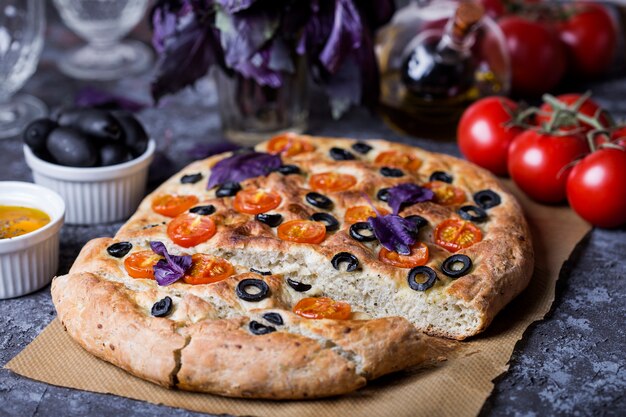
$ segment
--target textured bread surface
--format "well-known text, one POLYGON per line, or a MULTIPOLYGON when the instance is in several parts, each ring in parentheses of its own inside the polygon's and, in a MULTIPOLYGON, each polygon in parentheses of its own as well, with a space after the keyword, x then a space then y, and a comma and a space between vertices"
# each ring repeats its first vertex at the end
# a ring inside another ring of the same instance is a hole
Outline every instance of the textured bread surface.
MULTIPOLYGON (((270 212, 282 214, 284 221, 309 218, 315 212, 331 213, 340 223, 339 230, 329 233, 321 244, 298 244, 278 239, 275 229, 255 220, 253 215, 237 213, 232 206, 233 197, 218 198, 205 186, 214 164, 231 154, 218 155, 189 165, 145 198, 134 215, 113 238, 94 239, 84 247, 68 275, 55 278, 52 285, 53 301, 69 334, 91 353, 138 376, 166 386, 230 396, 285 399, 322 397, 350 392, 366 384, 367 380, 421 363, 428 358, 428 334, 463 340, 484 330, 500 310, 527 285, 533 270, 533 255, 528 228, 518 202, 487 172, 460 159, 386 141, 367 141, 372 148, 365 156, 350 149, 355 140, 300 136, 315 147, 314 151, 283 158, 283 163, 297 165, 303 174, 284 175, 277 172, 240 182, 243 189, 254 186, 280 194, 281 204, 270 212), (417 214, 429 221, 417 238, 428 246, 430 255, 427 265, 437 272, 436 285, 425 291, 413 291, 407 284, 408 269, 388 265, 378 260, 379 242, 360 243, 350 237, 344 215, 349 207, 367 205, 366 194, 377 206, 392 211, 375 197, 379 189, 407 182, 424 184, 434 171, 444 171, 453 177, 453 185, 465 191, 469 205, 475 192, 489 188, 500 196, 501 204, 488 210, 488 220, 478 224, 484 239, 458 252, 469 256, 474 266, 467 275, 454 280, 441 272, 441 264, 451 253, 433 243, 434 227, 447 219, 458 219, 457 206, 444 206, 431 202, 418 203, 402 209, 401 216, 417 214), (131 241, 132 252, 149 249, 149 241, 162 241, 172 254, 206 253, 224 258, 235 266, 236 274, 218 283, 192 286, 181 281, 160 288, 153 280, 129 278, 121 260, 107 255, 106 248, 114 242, 131 241), (165 194, 196 195, 200 205, 213 204, 217 210, 211 216, 217 225, 217 233, 210 240, 190 248, 178 247, 165 233, 170 219, 151 210, 153 199, 165 194), (357 183, 347 191, 325 193, 335 203, 332 209, 322 210, 306 203, 310 175, 325 172, 341 172, 357 177, 357 183), (307 320, 291 312, 294 305, 303 297, 325 296, 350 303, 354 312, 350 320, 307 320), (374 159, 384 151, 402 152, 421 162, 418 168, 405 169, 402 178, 383 177, 374 159), (259 302, 247 302, 236 297, 237 282, 247 278, 261 279, 269 285, 270 296, 259 302), (349 252, 358 258, 359 268, 351 273, 333 268, 330 261, 338 252, 349 252), (149 315, 153 304, 167 295, 173 299, 173 312, 165 319, 149 315), (357 157, 351 161, 334 161, 328 154, 333 146, 347 150, 357 157), (249 331, 250 320, 276 327, 276 332, 257 336, 249 331), (285 323, 278 327, 264 320, 263 315, 269 311, 279 313, 285 323), (299 293, 287 284, 287 278, 312 285, 309 291, 299 293), (182 176, 201 173, 203 180, 193 184, 181 184, 182 176), (250 268, 271 272, 271 276, 251 273, 250 268)), ((265 142, 256 149, 266 151, 265 142)))

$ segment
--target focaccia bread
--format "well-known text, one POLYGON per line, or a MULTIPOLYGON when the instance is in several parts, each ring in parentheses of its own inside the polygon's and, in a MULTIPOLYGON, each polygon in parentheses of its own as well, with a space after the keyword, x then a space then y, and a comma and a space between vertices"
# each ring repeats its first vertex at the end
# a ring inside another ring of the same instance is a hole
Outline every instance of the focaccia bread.
POLYGON ((462 339, 483 331, 501 308, 526 287, 533 270, 533 254, 528 228, 518 202, 487 172, 462 160, 383 140, 364 141, 285 135, 256 146, 256 152, 218 155, 189 165, 144 199, 137 211, 113 238, 94 239, 85 246, 68 275, 56 277, 52 286, 53 299, 60 318, 70 335, 89 352, 138 376, 166 386, 231 396, 262 398, 313 398, 350 392, 379 376, 423 362, 426 358, 430 335, 462 339))

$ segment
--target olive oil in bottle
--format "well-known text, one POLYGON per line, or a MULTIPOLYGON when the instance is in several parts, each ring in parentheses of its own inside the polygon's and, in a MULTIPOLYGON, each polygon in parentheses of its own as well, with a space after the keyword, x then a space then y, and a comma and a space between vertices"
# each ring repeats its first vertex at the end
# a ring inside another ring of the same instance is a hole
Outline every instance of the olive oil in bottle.
POLYGON ((474 42, 473 32, 483 17, 484 9, 476 3, 464 2, 459 5, 452 19, 449 20, 441 36, 424 36, 416 42, 409 56, 405 59, 402 69, 402 81, 408 90, 407 99, 419 104, 445 104, 446 100, 454 100, 464 96, 470 91, 474 83, 474 73, 478 64, 472 55, 471 47, 474 42))
POLYGON ((403 131, 417 136, 446 137, 453 138, 456 125, 464 109, 472 102, 487 95, 506 94, 510 80, 510 69, 504 45, 500 41, 497 25, 486 16, 482 6, 469 0, 459 2, 434 3, 423 8, 409 8, 385 29, 379 37, 377 45, 381 70, 381 113, 387 122, 403 131))

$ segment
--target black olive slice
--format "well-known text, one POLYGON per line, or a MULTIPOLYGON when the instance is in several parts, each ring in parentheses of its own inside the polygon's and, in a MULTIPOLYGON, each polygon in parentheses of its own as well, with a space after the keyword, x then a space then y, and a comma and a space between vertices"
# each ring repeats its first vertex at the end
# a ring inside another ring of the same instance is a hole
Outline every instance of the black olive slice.
POLYGON ((117 258, 121 258, 128 254, 128 252, 132 249, 133 245, 129 242, 119 242, 109 246, 107 249, 109 255, 117 258))
POLYGON ((318 212, 311 215, 309 219, 315 221, 319 222, 324 223, 327 232, 337 231, 339 227, 339 221, 333 216, 327 213, 318 212))
POLYGON ((333 257, 331 261, 332 266, 337 270, 340 270, 340 263, 347 263, 346 272, 351 272, 355 270, 359 267, 359 262, 356 256, 348 252, 340 252, 333 257))
POLYGON ((260 213, 256 215, 255 214, 255 219, 260 222, 266 224, 271 227, 275 227, 281 224, 284 217, 280 214, 260 213))
POLYGON ((269 322, 276 325, 283 325, 284 323, 281 315, 277 313, 273 312, 270 312, 263 314, 262 318, 269 322))
POLYGON ((312 205, 319 208, 325 209, 329 209, 333 207, 333 201, 327 197, 323 195, 316 192, 309 192, 305 197, 307 202, 312 205))
POLYGON ((268 276, 272 274, 271 271, 262 271, 254 268, 250 268, 250 271, 254 273, 256 273, 263 276, 268 276))
POLYGON ((472 267, 472 263, 471 259, 467 256, 463 254, 455 254, 445 259, 441 266, 441 269, 444 274, 452 278, 458 278, 463 276, 467 274, 472 267))
POLYGON ((425 266, 418 266, 411 269, 408 274, 408 283, 411 289, 418 291, 425 291, 433 286, 437 278, 436 272, 432 268, 425 266), (422 282, 417 282, 416 278, 420 276, 424 276, 425 280, 422 282))
POLYGON ((158 301, 152 306, 151 311, 152 316, 157 317, 164 317, 169 314, 172 307, 172 300, 168 295, 166 297, 158 301))
POLYGON ((180 182, 182 184, 193 184, 199 182, 203 177, 204 176, 200 173, 195 173, 197 174, 188 174, 181 177, 180 182))
POLYGON ((197 206, 190 209, 189 212, 192 213, 200 215, 209 215, 214 214, 216 210, 215 206, 211 205, 204 205, 202 206, 197 206))
POLYGON ((351 147, 353 150, 361 154, 366 154, 373 149, 372 146, 369 145, 363 142, 357 142, 353 144, 352 143, 351 147))
POLYGON ((276 170, 280 173, 284 175, 298 174, 302 173, 299 167, 295 165, 282 165, 276 170))
POLYGON ((468 205, 462 207, 458 210, 458 214, 459 214, 461 218, 477 223, 484 222, 487 218, 487 214, 481 207, 468 205))
POLYGON ((449 174, 445 172, 441 171, 435 171, 429 176, 429 181, 439 181, 451 184, 453 181, 453 177, 449 174))
POLYGON ((406 216, 408 217, 404 218, 410 222, 410 229, 408 230, 411 235, 416 238, 418 236, 420 229, 428 223, 428 221, 422 217, 418 215, 413 215, 411 216, 406 216))
POLYGON ((238 297, 245 301, 253 302, 257 302, 262 300, 269 295, 269 287, 264 281, 257 279, 244 279, 238 283, 236 289, 236 293, 238 297), (248 287, 253 287, 259 290, 257 293, 253 293, 247 292, 248 287))
POLYGON ((250 321, 249 326, 250 332, 254 334, 255 335, 263 335, 271 333, 276 331, 276 328, 272 326, 267 326, 256 321, 250 321))
POLYGON ((401 170, 397 168, 387 167, 382 167, 380 170, 381 175, 382 175, 386 177, 395 177, 395 178, 404 176, 404 172, 401 170))
POLYGON ((311 289, 312 287, 311 285, 307 284, 287 278, 287 281, 288 285, 298 292, 305 292, 311 289))
POLYGON ((381 188, 377 193, 377 198, 381 201, 387 202, 389 198, 389 189, 387 188, 381 188))
POLYGON ((340 161, 347 160, 353 160, 357 158, 350 152, 344 149, 336 147, 334 147, 330 149, 329 154, 332 159, 340 161))
POLYGON ((405 219, 411 222, 415 225, 417 229, 420 229, 428 225, 428 219, 427 221, 424 217, 417 215, 412 215, 405 217, 405 219))
POLYGON ((368 222, 359 222, 352 224, 349 230, 349 233, 352 238, 360 242, 368 242, 376 240, 376 236, 375 236, 371 227, 368 222), (367 230, 367 233, 362 233, 367 230))
POLYGON ((222 197, 228 197, 236 195, 241 189, 241 185, 239 183, 235 182, 227 182, 225 183, 220 185, 218 189, 216 191, 216 196, 221 198, 222 197))
POLYGON ((482 208, 486 210, 501 204, 501 199, 498 194, 491 190, 483 190, 474 194, 473 198, 476 203, 482 208))

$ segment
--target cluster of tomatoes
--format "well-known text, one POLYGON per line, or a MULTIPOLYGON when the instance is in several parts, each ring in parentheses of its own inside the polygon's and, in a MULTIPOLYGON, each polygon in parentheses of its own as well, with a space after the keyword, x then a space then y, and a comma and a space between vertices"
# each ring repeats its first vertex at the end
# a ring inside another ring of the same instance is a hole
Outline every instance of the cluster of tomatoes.
POLYGON ((537 96, 555 88, 565 76, 569 75, 578 79, 592 79, 606 72, 615 58, 618 35, 617 25, 606 7, 598 3, 573 1, 562 3, 537 0, 480 0, 489 15, 496 18, 503 33, 511 56, 512 78, 512 91, 517 96, 537 96))
POLYGON ((489 97, 478 101, 468 108, 462 117, 458 127, 457 137, 460 149, 465 158, 500 176, 510 175, 514 182, 531 198, 544 203, 559 203, 567 199, 572 208, 584 219, 597 226, 609 228, 626 224, 626 125, 616 125, 608 112, 602 109, 586 94, 565 94, 555 97, 544 94, 544 102, 540 108, 528 108, 523 110, 512 100, 499 97, 489 97))

